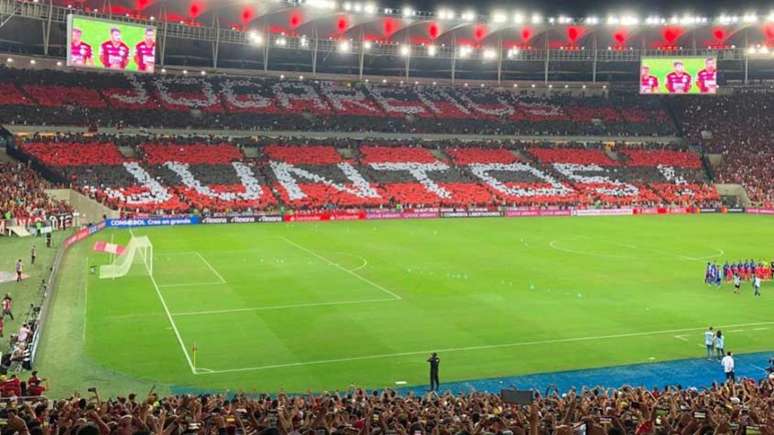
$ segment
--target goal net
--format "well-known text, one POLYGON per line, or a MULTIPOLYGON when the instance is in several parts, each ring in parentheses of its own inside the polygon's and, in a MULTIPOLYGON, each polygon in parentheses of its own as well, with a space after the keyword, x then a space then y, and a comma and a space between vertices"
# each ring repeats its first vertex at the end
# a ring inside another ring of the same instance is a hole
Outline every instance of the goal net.
POLYGON ((132 268, 134 264, 140 265, 149 275, 153 275, 153 246, 150 240, 147 236, 137 236, 131 238, 123 254, 116 257, 112 263, 100 266, 99 271, 99 278, 102 279, 116 278, 126 276, 132 268))

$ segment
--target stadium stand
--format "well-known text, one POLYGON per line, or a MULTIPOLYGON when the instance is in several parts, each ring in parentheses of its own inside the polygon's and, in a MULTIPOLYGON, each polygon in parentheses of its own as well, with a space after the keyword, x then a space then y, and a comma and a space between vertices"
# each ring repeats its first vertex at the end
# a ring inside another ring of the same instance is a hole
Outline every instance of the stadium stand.
POLYGON ((46 221, 55 216, 71 213, 72 209, 65 203, 51 200, 45 193, 45 189, 50 186, 39 174, 27 166, 20 163, 0 163, 0 220, 5 228, 15 225, 26 226, 38 221, 46 221))
POLYGON ((480 145, 449 141, 398 141, 366 139, 311 140, 303 139, 247 141, 236 145, 220 138, 175 138, 74 137, 63 136, 46 139, 33 138, 18 147, 22 153, 86 194, 126 212, 173 212, 196 211, 208 213, 274 209, 284 205, 295 209, 362 208, 405 206, 415 208, 442 207, 551 206, 655 206, 664 205, 697 206, 711 204, 719 199, 705 174, 698 156, 694 152, 656 149, 623 150, 618 161, 607 155, 600 144, 528 144, 505 141, 494 141, 480 145), (139 159, 128 159, 119 152, 117 143, 134 148, 139 159), (257 147, 260 159, 247 158, 240 149, 244 147, 257 147))
POLYGON ((164 75, 145 77, 39 70, 27 70, 2 67, 0 82, 0 120, 5 123, 92 126, 123 126, 185 128, 195 125, 205 128, 296 130, 320 131, 324 130, 433 133, 524 134, 644 136, 673 135, 676 131, 667 111, 657 102, 621 96, 608 98, 559 96, 547 98, 520 95, 510 90, 483 88, 430 87, 418 85, 361 84, 348 82, 280 80, 276 78, 219 77, 199 77, 164 75))
POLYGON ((770 181, 774 175, 774 121, 769 114, 774 106, 774 95, 767 92, 740 92, 734 95, 715 98, 709 100, 692 98, 672 102, 688 142, 702 145, 706 153, 722 155, 722 160, 716 171, 718 182, 740 184, 745 188, 752 203, 757 206, 770 207, 774 204, 774 186, 770 181))
MULTIPOLYGON (((774 391, 774 381, 766 379, 757 382, 747 379, 704 390, 678 388, 651 389, 624 386, 618 389, 593 388, 567 392, 547 391, 545 397, 538 394, 533 404, 521 405, 504 402, 501 396, 489 393, 427 395, 400 394, 392 390, 369 392, 359 388, 337 393, 294 395, 282 393, 275 396, 262 395, 255 397, 237 394, 233 398, 220 395, 159 397, 155 392, 144 398, 133 395, 104 400, 99 398, 89 407, 78 396, 55 402, 50 408, 44 399, 27 398, 27 405, 15 408, 8 418, 8 429, 18 433, 184 433, 242 433, 389 434, 474 434, 569 435, 582 426, 588 434, 638 434, 741 433, 753 431, 768 435, 774 430, 769 400, 774 391)), ((26 383, 15 377, 2 383, 4 392, 33 396, 46 390, 35 373, 26 383)))

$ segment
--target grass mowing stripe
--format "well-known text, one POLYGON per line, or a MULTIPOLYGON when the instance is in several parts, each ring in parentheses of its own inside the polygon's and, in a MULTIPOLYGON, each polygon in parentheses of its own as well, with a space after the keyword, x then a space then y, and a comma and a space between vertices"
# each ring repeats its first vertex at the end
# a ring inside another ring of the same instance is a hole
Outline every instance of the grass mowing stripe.
MULTIPOLYGON (((205 372, 195 373, 198 375, 255 371, 282 368, 326 364, 407 356, 426 355, 434 352, 443 353, 461 352, 536 345, 566 343, 635 337, 677 333, 679 332, 700 331, 705 329, 705 327, 686 328, 667 330, 629 333, 599 336, 580 337, 561 339, 542 340, 512 343, 454 348, 426 350, 373 355, 293 363, 269 365, 234 369, 214 370, 209 369, 205 372)), ((719 326, 723 328, 768 325, 774 324, 774 321, 719 326)))
POLYGON ((205 311, 190 312, 172 313, 174 317, 185 316, 211 315, 218 314, 224 314, 242 312, 261 311, 287 309, 302 308, 328 306, 348 305, 387 302, 394 302, 397 300, 393 298, 384 298, 380 299, 370 299, 355 301, 326 302, 318 303, 294 304, 272 306, 256 307, 205 311))
POLYGON ((284 237, 279 237, 284 241, 293 246, 339 269, 388 294, 395 298, 397 300, 401 300, 402 297, 378 284, 356 273, 352 270, 344 268, 340 265, 313 251, 284 237))
MULTIPOLYGON (((187 362, 193 374, 196 374, 196 370, 190 357, 187 350, 181 335, 174 321, 166 302, 154 277, 148 268, 146 262, 142 262, 149 274, 150 279, 155 289, 157 295, 160 301, 179 344, 183 352, 187 362)), ((129 233, 134 238, 134 234, 130 227, 129 233)))

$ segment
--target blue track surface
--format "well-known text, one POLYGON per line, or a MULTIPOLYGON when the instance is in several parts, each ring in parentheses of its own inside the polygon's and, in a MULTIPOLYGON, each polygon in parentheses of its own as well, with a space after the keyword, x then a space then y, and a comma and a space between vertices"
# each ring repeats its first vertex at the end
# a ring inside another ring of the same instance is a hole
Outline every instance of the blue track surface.
MULTIPOLYGON (((441 384, 441 391, 450 391, 454 393, 463 393, 477 391, 497 393, 504 388, 515 388, 523 390, 534 389, 542 393, 550 386, 556 386, 560 392, 565 392, 574 387, 579 389, 585 386, 592 388, 598 386, 609 388, 616 388, 623 385, 651 387, 663 387, 669 385, 680 385, 685 388, 692 387, 700 388, 709 386, 714 382, 722 383, 725 378, 722 368, 718 360, 709 361, 705 359, 689 359, 665 362, 648 363, 583 370, 578 370, 479 380, 441 384)), ((758 380, 766 375, 765 368, 772 353, 753 353, 755 354, 734 355, 737 379, 744 377, 758 380)), ((424 394, 427 390, 426 385, 399 389, 403 393, 413 392, 417 394, 424 394)), ((443 370, 441 370, 441 380, 443 383, 443 370)))
MULTIPOLYGON (((560 393, 568 391, 572 388, 593 387, 616 388, 624 385, 649 387, 648 388, 680 385, 684 388, 695 387, 699 388, 711 386, 713 382, 722 383, 725 379, 722 367, 718 360, 694 359, 687 359, 665 362, 636 364, 595 369, 579 370, 467 381, 441 384, 441 392, 450 391, 455 394, 479 391, 497 393, 504 388, 515 388, 523 390, 535 389, 543 394, 548 387, 556 386, 560 393)), ((766 376, 765 368, 770 357, 774 356, 771 352, 735 355, 736 374, 737 378, 750 378, 758 380, 766 376)), ((217 393, 217 391, 178 386, 171 386, 172 394, 196 394, 217 393)), ((421 395, 427 392, 427 386, 419 386, 397 388, 398 392, 405 394, 412 393, 421 395)), ((441 371, 441 381, 443 381, 443 365, 441 371)))

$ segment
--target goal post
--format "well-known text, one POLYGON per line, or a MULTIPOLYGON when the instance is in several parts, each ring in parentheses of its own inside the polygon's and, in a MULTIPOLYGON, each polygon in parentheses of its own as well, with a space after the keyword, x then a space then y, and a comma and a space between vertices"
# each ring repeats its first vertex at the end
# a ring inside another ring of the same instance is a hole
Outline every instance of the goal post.
POLYGON ((147 236, 137 236, 131 238, 123 254, 116 257, 112 263, 100 266, 99 271, 99 279, 106 279, 122 277, 127 275, 135 263, 142 263, 143 270, 152 276, 153 272, 153 246, 150 240, 147 236))

